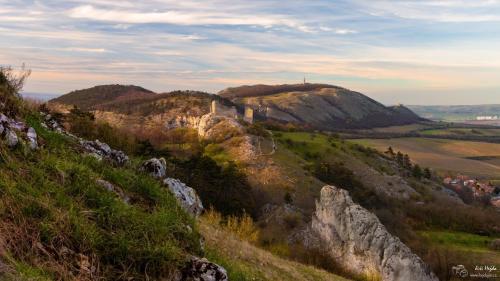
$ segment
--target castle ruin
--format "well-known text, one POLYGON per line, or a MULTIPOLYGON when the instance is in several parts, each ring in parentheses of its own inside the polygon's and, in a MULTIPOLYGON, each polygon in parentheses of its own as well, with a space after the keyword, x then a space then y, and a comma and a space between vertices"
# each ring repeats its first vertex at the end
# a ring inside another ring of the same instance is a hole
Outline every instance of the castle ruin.
POLYGON ((237 110, 235 106, 227 106, 222 104, 218 101, 216 100, 212 100, 210 108, 210 113, 216 116, 221 116, 238 119, 239 118, 243 117, 243 120, 249 123, 253 123, 254 116, 254 112, 252 108, 247 106, 245 106, 244 115, 238 114, 237 110))

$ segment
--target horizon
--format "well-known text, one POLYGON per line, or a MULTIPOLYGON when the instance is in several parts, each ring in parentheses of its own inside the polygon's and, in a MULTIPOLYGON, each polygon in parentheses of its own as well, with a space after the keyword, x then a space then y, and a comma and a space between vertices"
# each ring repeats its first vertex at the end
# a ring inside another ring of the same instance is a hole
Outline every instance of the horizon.
MULTIPOLYGON (((24 91, 20 93, 23 98, 30 98, 37 99, 41 101, 48 101, 55 98, 62 96, 69 93, 58 94, 60 93, 47 93, 25 92, 24 91)), ((404 104, 400 103, 401 105, 406 106, 417 106, 434 107, 445 106, 449 107, 472 106, 500 106, 500 102, 498 103, 483 103, 473 104, 475 103, 467 104, 404 104)), ((389 104, 385 103, 381 103, 387 106, 394 106, 399 104, 397 103, 389 104)), ((176 89, 169 92, 176 91, 187 91, 190 89, 176 89)), ((156 94, 168 93, 168 92, 162 91, 157 92, 153 91, 156 94)), ((129 86, 138 86, 144 88, 147 90, 150 90, 142 86, 136 85, 126 85, 129 86)), ((218 95, 218 93, 205 92, 209 94, 218 95)), ((74 89, 77 90, 83 90, 81 89, 74 89)), ((100 86, 99 84, 94 86, 100 86)), ((248 86, 247 84, 242 86, 248 86)))
POLYGON ((214 0, 201 2, 193 1, 150 1, 138 3, 131 1, 82 0, 33 2, 0 0, 0 29, 3 34, 0 50, 1 65, 17 68, 23 63, 33 72, 25 87, 25 93, 59 94, 103 84, 127 84, 140 85, 155 92, 166 92, 178 89, 197 90, 214 93, 229 87, 242 85, 300 83, 304 77, 310 82, 333 84, 362 93, 384 104, 427 105, 479 105, 500 103, 500 55, 497 50, 500 46, 500 0, 479 0, 472 2, 463 0, 385 1, 290 1, 285 5, 278 1, 234 1, 214 0))

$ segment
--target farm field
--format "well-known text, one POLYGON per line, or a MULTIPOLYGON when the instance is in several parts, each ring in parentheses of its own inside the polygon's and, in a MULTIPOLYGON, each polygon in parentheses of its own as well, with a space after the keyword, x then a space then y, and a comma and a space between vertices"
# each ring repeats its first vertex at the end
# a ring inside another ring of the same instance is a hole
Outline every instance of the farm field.
POLYGON ((423 130, 419 132, 423 135, 442 136, 447 136, 451 135, 456 136, 500 136, 500 129, 494 129, 472 128, 442 128, 444 129, 423 130))
POLYGON ((381 151, 385 151, 390 146, 396 151, 400 151, 410 156, 412 160, 421 165, 432 168, 442 173, 461 173, 482 178, 491 179, 500 179, 500 165, 497 157, 500 156, 500 144, 467 141, 440 139, 418 138, 399 138, 395 139, 360 139, 352 141, 360 144, 373 147, 381 151))

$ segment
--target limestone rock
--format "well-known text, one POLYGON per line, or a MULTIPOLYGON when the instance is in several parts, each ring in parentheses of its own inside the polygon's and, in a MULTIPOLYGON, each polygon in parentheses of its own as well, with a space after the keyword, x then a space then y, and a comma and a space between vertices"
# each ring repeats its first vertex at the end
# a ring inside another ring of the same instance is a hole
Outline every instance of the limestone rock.
POLYGON ((331 186, 322 187, 320 200, 316 204, 316 211, 312 218, 311 228, 334 258, 349 270, 358 273, 379 276, 385 281, 431 281, 438 280, 427 265, 396 237, 392 236, 380 222, 376 216, 357 204, 353 202, 347 191, 331 186))
POLYGON ((228 277, 227 272, 222 266, 216 264, 209 261, 205 258, 192 257, 186 268, 182 272, 182 276, 181 280, 198 281, 229 281, 228 277))
POLYGON ((180 204, 187 212, 196 217, 200 215, 203 210, 203 205, 195 190, 177 179, 170 178, 166 178, 163 183, 168 186, 170 190, 174 195, 180 204))
POLYGON ((165 123, 165 126, 168 130, 178 128, 198 128, 200 121, 201 117, 199 116, 193 116, 183 115, 181 116, 177 116, 173 119, 169 120, 165 123))
POLYGON ((163 158, 157 159, 159 158, 151 158, 143 163, 141 166, 141 170, 148 172, 150 175, 156 178, 162 178, 166 176, 166 160, 163 158))
POLYGON ((7 129, 5 132, 5 139, 9 147, 13 147, 17 145, 19 141, 19 139, 16 133, 12 130, 7 129))
POLYGON ((30 148, 33 149, 33 150, 38 148, 37 135, 36 130, 35 132, 34 128, 30 127, 27 132, 27 137, 29 144, 30 148))
POLYGON ((219 116, 211 113, 202 116, 199 123, 198 128, 198 135, 203 138, 208 139, 213 139, 217 141, 217 142, 221 142, 238 135, 243 135, 244 131, 242 126, 238 123, 236 119, 223 116, 219 116))
POLYGON ((80 143, 85 150, 93 155, 97 156, 97 158, 105 158, 110 160, 120 165, 124 165, 129 159, 127 155, 123 152, 118 150, 111 149, 108 144, 98 141, 100 140, 93 141, 89 141, 81 139, 80 143))

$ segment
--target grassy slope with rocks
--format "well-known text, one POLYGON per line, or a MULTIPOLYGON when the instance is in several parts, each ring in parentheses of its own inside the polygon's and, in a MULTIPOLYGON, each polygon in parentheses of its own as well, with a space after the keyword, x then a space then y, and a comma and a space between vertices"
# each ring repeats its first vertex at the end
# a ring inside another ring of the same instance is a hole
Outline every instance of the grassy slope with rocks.
MULTIPOLYGON (((206 238, 206 257, 228 268, 229 280, 286 280, 290 278, 298 280, 346 280, 330 273, 282 259, 243 241, 219 225, 212 225, 204 219, 199 223, 184 212, 167 189, 148 175, 137 171, 144 158, 156 153, 169 153, 158 151, 149 144, 133 137, 113 144, 129 151, 130 162, 123 167, 118 167, 105 160, 101 161, 83 153, 76 140, 41 127, 42 118, 33 107, 29 107, 13 93, 7 93, 3 88, 0 97, 11 113, 22 119, 37 131, 40 150, 29 150, 23 141, 13 150, 0 141, 0 280, 128 280, 132 279, 169 280, 174 272, 185 265, 186 259, 191 255, 204 255, 200 243, 200 233, 206 238), (119 195, 107 190, 96 182, 101 179, 109 182, 122 191, 130 200, 126 204, 119 195)), ((123 133, 115 130, 105 124, 89 120, 87 115, 77 111, 79 116, 70 117, 68 123, 78 136, 85 130, 89 137, 103 138, 112 141, 114 135, 124 137, 123 133)), ((189 162, 168 158, 169 171, 182 171, 189 162)), ((220 173, 231 176, 232 172, 222 169, 220 173)), ((205 181, 216 183, 205 174, 205 181)), ((203 185, 203 179, 195 184, 203 185)))
POLYGON ((0 201, 0 231, 4 246, 3 258, 18 277, 26 279, 52 280, 95 277, 110 280, 132 277, 136 278, 169 276, 184 263, 188 254, 201 254, 197 231, 189 231, 189 227, 196 230, 195 222, 178 205, 174 197, 158 182, 147 175, 136 172, 135 163, 127 167, 118 168, 81 153, 75 143, 63 136, 49 131, 40 126, 40 119, 35 115, 30 115, 27 123, 36 129, 44 147, 37 151, 29 151, 23 146, 19 146, 13 152, 0 143, 0 201), (121 188, 131 199, 131 204, 127 204, 115 195, 96 183, 96 179, 104 179, 121 188))

